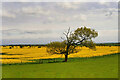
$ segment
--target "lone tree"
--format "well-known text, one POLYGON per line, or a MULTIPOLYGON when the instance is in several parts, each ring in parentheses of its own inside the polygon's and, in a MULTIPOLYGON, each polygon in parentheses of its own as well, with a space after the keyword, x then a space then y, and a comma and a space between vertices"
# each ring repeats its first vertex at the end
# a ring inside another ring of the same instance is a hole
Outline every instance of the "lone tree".
POLYGON ((52 42, 47 45, 47 52, 54 54, 64 54, 65 56, 65 62, 67 62, 68 56, 69 54, 78 52, 80 50, 76 47, 81 46, 85 46, 90 48, 91 49, 95 49, 95 45, 92 40, 92 38, 94 38, 98 36, 98 33, 93 29, 88 28, 84 27, 80 27, 82 28, 78 28, 73 32, 70 31, 70 28, 68 29, 69 30, 63 33, 65 35, 65 39, 63 38, 62 37, 63 41, 61 42, 59 42, 55 41, 57 42, 52 42))

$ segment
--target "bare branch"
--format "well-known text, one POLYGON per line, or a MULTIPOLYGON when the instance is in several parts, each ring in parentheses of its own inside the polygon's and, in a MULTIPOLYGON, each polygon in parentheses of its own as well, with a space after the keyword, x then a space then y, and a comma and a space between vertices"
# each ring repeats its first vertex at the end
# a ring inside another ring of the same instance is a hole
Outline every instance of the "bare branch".
POLYGON ((62 40, 66 40, 62 37, 61 38, 62 40))

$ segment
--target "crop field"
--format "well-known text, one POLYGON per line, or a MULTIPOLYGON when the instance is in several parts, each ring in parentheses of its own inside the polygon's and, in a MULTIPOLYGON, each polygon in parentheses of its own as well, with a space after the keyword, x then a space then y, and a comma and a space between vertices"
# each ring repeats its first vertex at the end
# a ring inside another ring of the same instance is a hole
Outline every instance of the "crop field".
POLYGON ((95 51, 85 47, 79 47, 80 51, 79 52, 74 54, 70 54, 69 57, 68 62, 62 62, 64 59, 64 55, 57 55, 55 54, 53 55, 46 52, 46 48, 45 46, 39 47, 36 46, 30 47, 25 46, 27 47, 20 48, 19 46, 15 46, 12 48, 9 46, 4 47, 2 46, 1 56, 1 60, 4 65, 2 65, 2 78, 117 78, 118 76, 118 52, 118 46, 96 46, 96 50, 95 51), (40 61, 38 60, 42 59, 44 60, 44 64, 40 64, 38 63, 33 64, 35 62, 40 61), (50 60, 54 60, 55 59, 61 62, 55 62, 49 63, 50 60), (32 64, 26 64, 28 63, 28 62, 32 64), (14 65, 9 65, 12 64, 14 65), (17 64, 14 64, 15 63, 17 64))
MULTIPOLYGON (((54 54, 50 54, 46 52, 46 47, 44 46, 45 47, 41 46, 43 47, 34 46, 32 47, 26 46, 22 48, 19 47, 21 46, 14 46, 12 49, 11 46, 4 46, 6 47, 1 46, 2 52, 1 50, 0 55, 3 55, 1 56, 0 57, 0 62, 4 63, 2 64, 16 63, 20 63, 33 62, 34 59, 42 59, 57 58, 64 58, 64 55, 60 55, 56 54, 52 55, 54 54)), ((68 57, 70 58, 75 57, 89 57, 100 56, 113 54, 118 53, 118 46, 96 46, 96 50, 92 50, 88 48, 84 47, 79 47, 80 51, 79 52, 74 54, 70 54, 68 57)))
POLYGON ((113 54, 115 55, 110 55, 98 57, 92 58, 87 58, 83 59, 79 58, 70 58, 69 57, 68 62, 53 63, 39 64, 24 64, 8 65, 3 65, 2 68, 2 78, 117 78, 118 76, 118 54, 113 54), (69 61, 70 60, 72 61, 69 61))

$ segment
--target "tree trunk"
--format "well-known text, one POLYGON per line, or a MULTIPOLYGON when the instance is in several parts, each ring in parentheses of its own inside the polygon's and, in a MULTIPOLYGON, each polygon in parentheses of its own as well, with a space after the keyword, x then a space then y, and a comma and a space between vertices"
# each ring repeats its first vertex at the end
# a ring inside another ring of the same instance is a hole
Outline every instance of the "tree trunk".
POLYGON ((68 56, 69 55, 65 55, 65 62, 67 62, 68 56))

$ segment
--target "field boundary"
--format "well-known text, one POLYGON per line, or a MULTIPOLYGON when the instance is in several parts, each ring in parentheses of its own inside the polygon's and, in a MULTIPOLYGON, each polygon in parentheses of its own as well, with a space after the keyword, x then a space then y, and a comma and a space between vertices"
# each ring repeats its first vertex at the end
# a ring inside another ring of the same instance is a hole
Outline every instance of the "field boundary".
POLYGON ((2 80, 119 80, 119 78, 2 78, 2 80))
MULTIPOLYGON (((46 59, 34 59, 29 61, 33 61, 34 62, 29 62, 21 63, 23 62, 19 63, 14 63, 4 64, 0 65, 0 66, 11 65, 19 65, 32 64, 44 64, 57 63, 63 63, 64 59, 65 58, 50 58, 46 59), (46 61, 48 62, 45 62, 46 61)), ((86 57, 72 57, 68 58, 68 62, 73 62, 72 59, 79 59, 83 60, 86 59, 90 59, 101 58, 110 56, 115 55, 119 55, 120 53, 116 53, 112 54, 100 56, 86 57)))

